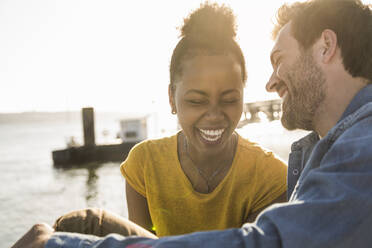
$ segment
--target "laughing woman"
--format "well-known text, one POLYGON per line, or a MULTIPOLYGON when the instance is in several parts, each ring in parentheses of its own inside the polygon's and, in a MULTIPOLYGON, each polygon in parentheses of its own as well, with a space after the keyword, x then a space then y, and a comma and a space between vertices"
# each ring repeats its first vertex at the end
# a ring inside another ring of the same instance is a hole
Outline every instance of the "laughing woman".
POLYGON ((230 9, 224 6, 206 3, 185 19, 181 32, 181 39, 173 51, 170 68, 169 100, 172 114, 176 114, 182 130, 173 136, 155 140, 147 140, 134 146, 120 168, 126 180, 126 195, 128 206, 129 219, 142 227, 136 226, 131 222, 102 210, 92 209, 74 212, 60 218, 54 226, 57 231, 81 232, 103 236, 112 231, 125 235, 132 234, 154 237, 149 231, 153 232, 158 236, 181 234, 204 230, 213 230, 239 227, 246 222, 252 222, 260 211, 271 204, 285 200, 287 166, 270 152, 264 150, 259 146, 238 135, 235 131, 242 114, 243 102, 243 91, 246 79, 245 61, 241 50, 235 39, 235 19, 230 9))
POLYGON ((285 200, 286 182, 286 165, 273 155, 238 135, 235 131, 242 114, 243 102, 243 91, 246 79, 245 61, 241 50, 235 39, 235 20, 230 8, 213 4, 204 4, 186 19, 182 28, 181 39, 173 51, 170 68, 169 100, 172 114, 176 114, 182 130, 173 136, 155 140, 144 141, 133 148, 126 160, 121 166, 121 171, 126 180, 126 190, 129 219, 147 229, 154 231, 159 236, 182 234, 196 231, 222 229, 241 226, 245 222, 254 220, 256 215, 264 208, 273 203, 285 200))

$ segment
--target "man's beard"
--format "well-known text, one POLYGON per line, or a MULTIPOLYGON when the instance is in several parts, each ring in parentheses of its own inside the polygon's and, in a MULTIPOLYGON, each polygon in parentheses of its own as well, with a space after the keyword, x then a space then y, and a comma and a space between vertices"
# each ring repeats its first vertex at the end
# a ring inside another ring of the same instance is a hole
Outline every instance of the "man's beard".
POLYGON ((325 76, 319 67, 315 63, 311 54, 306 52, 301 55, 296 63, 295 62, 286 77, 288 81, 287 84, 288 89, 287 98, 283 101, 282 112, 283 110, 281 121, 284 127, 289 130, 299 129, 310 130, 314 130, 314 118, 320 106, 324 101, 326 94, 325 76))

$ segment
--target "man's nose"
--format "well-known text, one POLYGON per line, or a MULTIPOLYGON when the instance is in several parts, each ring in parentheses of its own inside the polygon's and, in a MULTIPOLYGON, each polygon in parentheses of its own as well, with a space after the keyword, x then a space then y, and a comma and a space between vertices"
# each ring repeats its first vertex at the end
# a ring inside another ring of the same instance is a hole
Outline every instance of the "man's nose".
POLYGON ((273 72, 269 80, 266 85, 266 91, 270 92, 274 92, 276 91, 276 87, 278 79, 277 78, 275 74, 275 72, 273 72))

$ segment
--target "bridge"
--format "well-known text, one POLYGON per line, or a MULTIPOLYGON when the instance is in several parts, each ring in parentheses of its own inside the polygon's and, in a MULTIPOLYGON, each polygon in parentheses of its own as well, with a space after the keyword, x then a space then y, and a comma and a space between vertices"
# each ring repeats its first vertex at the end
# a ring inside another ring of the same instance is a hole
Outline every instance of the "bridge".
POLYGON ((280 99, 274 99, 276 100, 271 100, 255 102, 247 103, 244 104, 243 109, 244 119, 241 120, 238 125, 238 128, 240 128, 247 124, 255 122, 259 122, 261 120, 260 115, 260 113, 264 113, 269 121, 277 120, 280 119, 281 113, 281 108, 282 100, 280 99))

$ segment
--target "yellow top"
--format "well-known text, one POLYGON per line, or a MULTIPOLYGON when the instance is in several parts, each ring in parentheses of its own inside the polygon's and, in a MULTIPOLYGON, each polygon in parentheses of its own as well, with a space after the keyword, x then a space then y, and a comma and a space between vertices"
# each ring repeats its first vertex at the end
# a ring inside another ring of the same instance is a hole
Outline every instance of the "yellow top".
POLYGON ((270 152, 265 151, 257 145, 239 136, 237 149, 232 165, 225 177, 211 193, 205 194, 196 192, 181 168, 177 152, 177 135, 169 137, 155 140, 143 141, 132 148, 127 158, 121 165, 120 169, 129 184, 139 193, 147 198, 151 219, 158 236, 174 235, 206 230, 212 230, 239 227, 244 223, 250 213, 254 212, 264 207, 286 191, 286 176, 287 166, 270 152))

